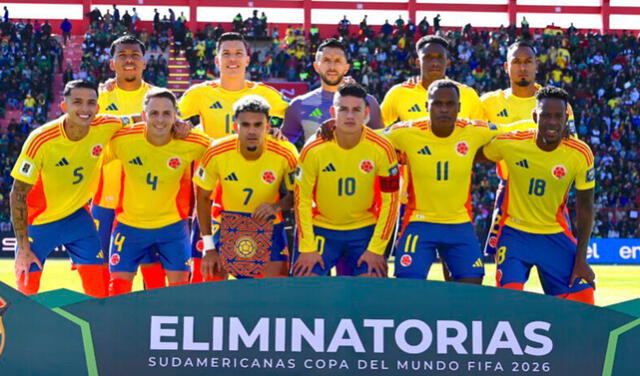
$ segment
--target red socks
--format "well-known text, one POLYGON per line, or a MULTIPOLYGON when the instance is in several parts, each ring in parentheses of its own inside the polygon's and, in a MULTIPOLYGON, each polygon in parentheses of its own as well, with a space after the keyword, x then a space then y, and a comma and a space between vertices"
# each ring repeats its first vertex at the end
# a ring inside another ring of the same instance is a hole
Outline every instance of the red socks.
POLYGON ((201 267, 202 259, 200 258, 194 258, 196 257, 192 258, 192 267, 190 283, 194 284, 203 282, 204 280, 203 276, 201 272, 201 267))
POLYGON ((166 281, 166 275, 161 263, 157 262, 149 265, 144 265, 140 267, 141 273, 144 281, 145 289, 153 289, 165 287, 167 286, 166 281))
POLYGON ((19 291, 26 295, 33 295, 37 294, 39 290, 41 277, 42 275, 42 271, 29 272, 29 277, 28 284, 25 285, 24 281, 26 275, 22 274, 17 282, 17 286, 19 291))
POLYGON ((116 278, 111 280, 109 286, 109 296, 114 296, 122 294, 130 293, 132 290, 133 281, 129 281, 124 279, 116 278))
POLYGON ((558 295, 558 297, 574 301, 582 302, 587 304, 594 305, 594 288, 587 288, 587 289, 577 292, 562 295, 558 295))
POLYGON ((105 284, 104 269, 104 265, 77 265, 77 269, 80 275, 82 282, 84 293, 93 297, 99 298, 108 297, 108 292, 107 285, 105 284))

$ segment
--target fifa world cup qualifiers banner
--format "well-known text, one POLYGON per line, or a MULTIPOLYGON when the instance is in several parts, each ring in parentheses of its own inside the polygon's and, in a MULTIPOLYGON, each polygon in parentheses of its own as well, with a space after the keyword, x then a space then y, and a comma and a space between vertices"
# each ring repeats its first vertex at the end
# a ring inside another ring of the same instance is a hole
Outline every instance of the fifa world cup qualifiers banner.
POLYGON ((640 299, 616 311, 540 295, 487 287, 438 282, 363 278, 292 278, 288 279, 242 280, 192 285, 148 291, 101 300, 71 297, 74 303, 55 301, 56 292, 37 298, 45 307, 0 283, 0 295, 4 302, 4 353, 0 355, 1 374, 130 375, 350 375, 613 375, 637 375, 637 353, 640 335, 640 299))

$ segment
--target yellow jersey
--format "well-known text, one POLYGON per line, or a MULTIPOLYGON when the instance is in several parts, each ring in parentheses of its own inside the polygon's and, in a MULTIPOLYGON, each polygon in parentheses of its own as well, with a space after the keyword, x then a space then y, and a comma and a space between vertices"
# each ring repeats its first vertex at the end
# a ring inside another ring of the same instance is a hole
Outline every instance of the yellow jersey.
POLYGON ((99 174, 101 159, 104 150, 112 136, 125 125, 123 119, 108 115, 97 115, 91 124, 88 134, 79 141, 70 141, 64 131, 65 115, 32 131, 24 144, 20 155, 11 173, 13 178, 34 186, 27 197, 28 211, 28 223, 35 225, 49 223, 66 217, 88 203, 95 188, 95 183, 99 174))
MULTIPOLYGON (((246 213, 253 213, 257 207, 264 203, 276 203, 279 199, 280 188, 284 184, 288 190, 293 191, 295 171, 297 165, 298 153, 294 145, 286 141, 279 141, 267 135, 263 152, 257 160, 248 160, 241 154, 239 140, 237 135, 232 135, 220 140, 206 151, 193 178, 195 184, 205 190, 212 191, 218 187, 215 202, 221 204, 221 210, 246 213)), ((280 212, 274 223, 279 223, 283 220, 280 212)))
POLYGON ((436 136, 431 129, 430 119, 396 124, 382 132, 392 143, 397 151, 405 156, 409 175, 407 187, 408 202, 403 223, 417 221, 446 224, 458 224, 472 221, 471 204, 471 181, 474 157, 479 149, 497 135, 497 130, 486 122, 457 119, 453 133, 445 138, 436 136))
POLYGON ((398 185, 399 173, 396 155, 392 145, 385 139, 368 128, 363 126, 362 137, 356 146, 348 150, 340 147, 335 139, 331 141, 317 139, 307 144, 301 152, 295 190, 295 207, 300 246, 300 252, 316 252, 315 239, 313 225, 334 230, 351 230, 361 228, 375 224, 375 230, 367 249, 372 252, 382 255, 392 234, 398 210, 398 185))
POLYGON ((189 214, 191 193, 190 175, 186 173, 191 167, 191 162, 199 160, 210 144, 210 138, 198 130, 192 130, 188 136, 182 139, 172 139, 167 145, 155 146, 147 141, 145 123, 140 123, 115 133, 110 145, 110 158, 118 158, 123 165, 122 187, 116 210, 116 220, 132 227, 147 229, 157 229, 174 223, 186 218, 189 214))
MULTIPOLYGON (((536 106, 536 100, 535 95, 530 97, 519 97, 513 94, 512 89, 510 88, 505 90, 501 89, 486 93, 480 98, 483 114, 483 120, 496 124, 503 133, 511 131, 533 129, 538 127, 533 121, 532 114, 536 106), (534 125, 529 127, 530 123, 534 125)), ((497 163, 497 171, 498 175, 501 179, 506 180, 508 176, 508 171, 504 162, 497 163)), ((569 118, 569 126, 572 131, 575 131, 574 116, 571 106, 568 106, 569 118)), ((536 92, 543 86, 535 84, 536 92)))
MULTIPOLYGON (((123 116, 129 115, 140 114, 143 110, 143 101, 146 94, 153 86, 143 81, 141 86, 136 90, 130 91, 121 89, 116 86, 113 90, 100 90, 98 99, 99 109, 99 113, 123 116)), ((93 204, 104 208, 115 209, 120 192, 120 180, 122 168, 122 163, 118 160, 114 160, 102 166, 100 178, 96 192, 93 198, 93 204)))
POLYGON ((494 139, 490 144, 484 147, 484 156, 493 161, 505 160, 510 172, 505 189, 505 196, 502 209, 505 214, 502 219, 502 223, 522 231, 539 234, 550 234, 570 231, 564 215, 565 205, 569 191, 574 183, 577 190, 587 190, 595 187, 594 157, 588 145, 581 141, 573 138, 563 140, 555 150, 549 152, 541 150, 536 143, 537 129, 503 134, 494 139))
MULTIPOLYGON (((413 77, 408 80, 400 84, 393 86, 387 93, 381 105, 382 119, 386 127, 398 121, 414 120, 428 118, 429 114, 426 108, 428 98, 427 89, 423 86, 419 77, 413 77)), ((460 97, 461 109, 458 115, 459 118, 481 120, 483 116, 479 97, 474 89, 464 84, 458 83, 458 87, 460 91, 460 97)))
POLYGON ((186 91, 179 102, 179 110, 182 118, 187 119, 196 115, 200 115, 200 122, 205 133, 214 139, 218 139, 234 133, 234 120, 233 104, 246 95, 258 95, 265 99, 271 106, 270 115, 272 117, 283 119, 289 101, 278 91, 273 87, 260 83, 245 81, 245 87, 238 91, 230 91, 223 88, 218 80, 214 81, 207 81, 193 86, 186 91))

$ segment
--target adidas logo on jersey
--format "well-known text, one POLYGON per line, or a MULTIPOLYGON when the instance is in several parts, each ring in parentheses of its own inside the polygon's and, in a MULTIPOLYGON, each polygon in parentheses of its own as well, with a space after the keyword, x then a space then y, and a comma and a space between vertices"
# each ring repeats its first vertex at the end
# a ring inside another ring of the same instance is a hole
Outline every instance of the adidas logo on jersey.
POLYGON ((322 117, 323 113, 319 108, 315 108, 311 113, 309 116, 311 117, 320 118, 322 117))
POLYGON ((128 162, 130 164, 142 166, 143 164, 139 156, 136 157, 128 162))
POLYGON ((420 106, 418 104, 414 104, 408 111, 409 112, 421 112, 420 106))
POLYGON ((504 109, 497 114, 497 117, 508 117, 508 114, 506 108, 504 109))
POLYGON ((211 105, 210 108, 211 109, 222 109, 222 106, 220 102, 218 101, 217 101, 211 105))
POLYGON ((232 173, 225 177, 224 180, 227 181, 238 181, 238 179, 235 173, 236 172, 232 172, 232 173))
POLYGON ((335 172, 336 170, 333 164, 331 163, 330 163, 321 171, 324 172, 335 172))
POLYGON ((117 111, 119 110, 115 103, 111 103, 110 105, 106 107, 106 111, 117 111))
POLYGON ((55 166, 60 167, 69 165, 69 163, 66 158, 63 157, 55 166))
POLYGON ((428 146, 424 146, 423 148, 418 151, 418 154, 425 155, 431 155, 430 148, 429 150, 428 146))
POLYGON ((528 163, 526 159, 524 159, 516 163, 516 165, 524 168, 529 168, 528 163))
POLYGON ((473 263, 472 267, 477 268, 483 267, 483 263, 481 259, 479 258, 473 263))

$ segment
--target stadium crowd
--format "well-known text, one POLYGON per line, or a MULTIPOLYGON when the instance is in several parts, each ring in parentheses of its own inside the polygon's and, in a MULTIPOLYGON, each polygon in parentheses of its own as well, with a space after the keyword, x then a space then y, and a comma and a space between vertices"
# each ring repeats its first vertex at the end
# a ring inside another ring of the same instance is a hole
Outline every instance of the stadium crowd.
MULTIPOLYGON (((597 180, 596 191, 596 218, 593 237, 640 237, 638 214, 640 206, 640 123, 639 40, 631 34, 607 35, 581 32, 573 28, 560 32, 555 28, 535 34, 514 27, 486 30, 467 26, 460 30, 437 31, 451 42, 451 65, 447 77, 473 87, 480 94, 508 86, 509 81, 503 67, 507 46, 517 38, 531 39, 537 49, 540 63, 537 81, 565 88, 572 95, 576 130, 581 139, 590 144, 596 157, 597 180)), ((0 59, 0 116, 7 109, 23 109, 21 119, 12 119, 9 126, 0 130, 0 158, 2 162, 0 227, 8 227, 8 191, 11 185, 10 170, 30 129, 44 121, 51 96, 50 82, 56 66, 62 67, 63 51, 58 40, 50 37, 51 28, 38 23, 9 21, 2 24, 2 37, 0 59)), ((168 48, 173 38, 177 49, 184 49, 192 70, 192 78, 201 80, 216 74, 214 59, 216 39, 225 31, 222 25, 209 25, 193 34, 185 26, 185 18, 171 12, 168 18, 156 12, 153 31, 139 30, 137 13, 121 17, 114 6, 113 14, 91 11, 91 28, 85 35, 82 64, 76 73, 69 65, 64 72, 65 82, 75 77, 103 81, 113 75, 109 67, 109 43, 126 31, 136 34, 147 46, 148 60, 144 80, 159 86, 166 86, 168 74, 167 64, 168 48)), ((348 48, 352 76, 381 102, 389 88, 417 73, 415 46, 416 39, 432 30, 425 18, 418 24, 400 18, 392 24, 387 22, 381 28, 368 26, 365 17, 354 34, 341 22, 335 33, 348 48)), ((269 48, 253 51, 248 71, 252 80, 285 79, 289 81, 306 81, 312 89, 320 84, 312 65, 315 51, 321 40, 317 26, 313 26, 308 37, 300 27, 289 26, 282 36, 274 27, 269 48)), ((477 167, 473 183, 476 229, 481 242, 488 232, 498 179, 491 167, 477 167)), ((234 20, 233 27, 259 38, 269 31, 266 16, 258 17, 256 12, 253 18, 234 20)), ((569 206, 574 205, 574 197, 570 197, 569 206)))
POLYGON ((58 39, 52 36, 52 26, 47 20, 43 23, 38 20, 4 20, 0 25, 0 118, 7 120, 7 127, 0 127, 0 161, 2 161, 0 173, 0 201, 2 208, 0 212, 0 231, 10 231, 8 195, 11 185, 10 171, 29 132, 38 125, 46 122, 52 98, 52 85, 54 74, 61 71, 64 54, 63 49, 58 39), (13 112, 19 110, 19 117, 6 118, 8 111, 13 112))

